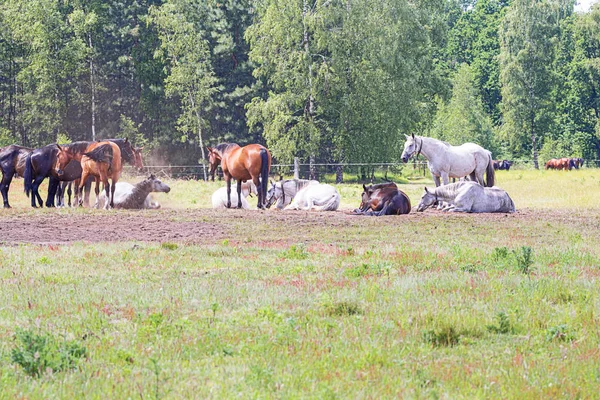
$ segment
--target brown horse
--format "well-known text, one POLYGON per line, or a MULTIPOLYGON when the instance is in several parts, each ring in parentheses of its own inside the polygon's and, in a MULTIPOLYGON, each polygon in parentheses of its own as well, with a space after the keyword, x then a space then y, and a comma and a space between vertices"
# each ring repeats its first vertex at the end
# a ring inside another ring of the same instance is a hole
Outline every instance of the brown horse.
POLYGON ((115 186, 122 172, 121 153, 119 146, 113 142, 106 141, 102 142, 95 142, 89 145, 84 154, 75 154, 68 149, 57 146, 59 150, 55 167, 56 171, 59 176, 64 173, 64 169, 73 158, 81 162, 82 171, 79 189, 80 193, 83 188, 88 177, 93 176, 96 182, 95 190, 96 196, 95 208, 99 206, 99 186, 100 180, 104 185, 104 189, 106 192, 106 197, 111 199, 105 204, 104 208, 114 207, 114 196, 115 186), (108 183, 110 178, 112 185, 108 183))
POLYGON ((8 197, 8 193, 10 185, 14 176, 24 177, 27 156, 32 152, 32 149, 16 145, 8 145, 10 146, 0 148, 0 169, 2 172, 2 180, 0 183, 0 191, 2 194, 4 204, 4 208, 10 208, 8 197))
POLYGON ((566 170, 570 170, 571 168, 571 162, 569 158, 561 158, 559 159, 551 159, 545 164, 545 168, 546 170, 551 169, 566 170))
POLYGON ((362 201, 360 207, 353 212, 356 214, 374 216, 410 214, 411 206, 410 200, 406 194, 398 189, 397 185, 391 182, 380 184, 367 186, 363 185, 362 201))
POLYGON ((242 147, 234 143, 222 143, 213 148, 207 147, 209 154, 210 173, 213 177, 217 167, 220 163, 227 185, 227 208, 231 208, 231 179, 237 179, 238 208, 242 208, 241 195, 241 183, 251 179, 258 190, 258 208, 264 209, 265 206, 268 180, 271 164, 271 156, 268 150, 264 146, 257 144, 252 144, 242 147))

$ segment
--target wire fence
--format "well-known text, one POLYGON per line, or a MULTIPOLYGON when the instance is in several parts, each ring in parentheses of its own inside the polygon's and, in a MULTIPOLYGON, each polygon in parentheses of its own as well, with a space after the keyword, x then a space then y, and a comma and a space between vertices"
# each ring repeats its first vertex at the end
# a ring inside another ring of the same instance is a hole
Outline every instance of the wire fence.
MULTIPOLYGON (((373 182, 389 180, 396 180, 400 177, 409 178, 425 177, 429 175, 426 161, 420 160, 412 160, 407 163, 336 163, 295 164, 272 164, 270 174, 271 178, 275 179, 295 177, 306 179, 316 179, 323 182, 341 183, 346 182, 373 182)), ((126 168, 129 175, 139 175, 151 173, 164 178, 185 179, 204 180, 204 168, 208 177, 209 166, 201 165, 177 165, 145 166, 143 172, 139 172, 130 167, 126 168)), ((512 160, 511 170, 523 170, 534 169, 533 160, 512 160)), ((600 168, 600 160, 584 160, 584 168, 600 168)), ((219 167, 215 179, 223 179, 221 170, 219 167)), ((538 167, 544 168, 541 162, 538 167)))

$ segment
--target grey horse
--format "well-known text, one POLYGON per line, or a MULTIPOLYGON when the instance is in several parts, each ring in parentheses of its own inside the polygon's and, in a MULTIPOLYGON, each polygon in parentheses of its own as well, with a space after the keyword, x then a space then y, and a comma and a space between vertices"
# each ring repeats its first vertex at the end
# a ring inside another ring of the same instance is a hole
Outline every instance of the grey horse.
POLYGON ((506 191, 497 187, 484 187, 475 182, 469 181, 462 181, 430 189, 425 186, 425 192, 422 197, 416 211, 423 211, 439 201, 449 203, 442 210, 452 212, 499 213, 510 213, 515 212, 515 207, 512 200, 506 191))

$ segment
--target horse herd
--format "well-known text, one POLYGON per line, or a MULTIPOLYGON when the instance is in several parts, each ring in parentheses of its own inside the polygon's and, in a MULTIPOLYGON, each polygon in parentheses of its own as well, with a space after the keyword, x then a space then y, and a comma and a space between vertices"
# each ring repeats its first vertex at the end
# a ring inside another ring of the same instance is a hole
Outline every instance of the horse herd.
POLYGON ((558 159, 551 159, 545 163, 545 170, 551 169, 562 170, 570 170, 574 168, 578 169, 583 166, 584 162, 583 158, 560 158, 558 159))
MULTIPOLYGON (((90 184, 95 181, 96 208, 160 208, 159 204, 148 195, 152 192, 167 192, 171 189, 152 175, 136 185, 118 182, 124 162, 142 170, 142 148, 136 148, 126 139, 110 139, 95 142, 79 142, 63 145, 53 144, 37 149, 33 149, 15 145, 0 148, 0 165, 3 175, 0 187, 5 207, 9 207, 8 192, 13 176, 24 177, 26 194, 31 196, 31 207, 43 206, 38 188, 47 176, 50 182, 46 202, 47 207, 64 205, 64 194, 68 192, 68 204, 71 205, 71 184, 75 184, 75 205, 89 205, 90 184), (99 183, 104 183, 104 193, 100 194, 99 183)), ((412 157, 422 154, 426 159, 436 187, 426 189, 416 209, 420 212, 436 204, 440 210, 454 212, 515 212, 514 203, 505 191, 495 186, 495 169, 509 169, 513 162, 506 160, 493 160, 489 151, 474 143, 453 146, 443 141, 414 134, 407 137, 401 157, 404 163, 412 157), (448 179, 461 179, 451 184, 448 179)), ((222 143, 214 147, 207 147, 210 171, 213 181, 217 167, 221 166, 227 186, 216 191, 212 197, 213 208, 250 208, 246 197, 253 193, 257 194, 259 209, 269 208, 274 205, 278 209, 334 211, 339 208, 341 199, 339 192, 333 186, 312 180, 294 179, 268 183, 271 164, 271 154, 263 145, 253 144, 242 147, 233 143, 222 143), (237 191, 231 192, 231 183, 235 178, 237 191)), ((393 215, 408 214, 411 210, 410 198, 391 181, 379 184, 364 185, 360 206, 352 212, 361 215, 393 215)), ((570 169, 582 166, 584 161, 574 157, 548 161, 546 168, 570 169)))

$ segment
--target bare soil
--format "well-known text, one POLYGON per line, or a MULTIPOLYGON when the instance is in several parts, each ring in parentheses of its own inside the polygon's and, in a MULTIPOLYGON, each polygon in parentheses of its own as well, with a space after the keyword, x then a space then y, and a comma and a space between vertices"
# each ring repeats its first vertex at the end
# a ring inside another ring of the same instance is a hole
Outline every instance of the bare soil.
POLYGON ((420 236, 439 226, 456 223, 460 227, 474 227, 482 231, 495 227, 513 231, 523 226, 525 236, 539 232, 533 225, 543 228, 548 224, 578 229, 589 234, 596 233, 600 220, 600 210, 535 210, 525 209, 513 214, 457 214, 428 210, 422 214, 414 212, 404 216, 370 217, 352 215, 350 211, 326 212, 298 212, 196 209, 128 211, 118 210, 105 211, 101 210, 10 210, 0 210, 0 244, 32 243, 37 244, 66 244, 76 242, 113 242, 134 241, 157 242, 173 241, 200 244, 213 244, 223 240, 291 243, 300 241, 319 242, 321 238, 337 235, 346 237, 349 241, 360 240, 361 231, 383 230, 407 236, 420 236))

